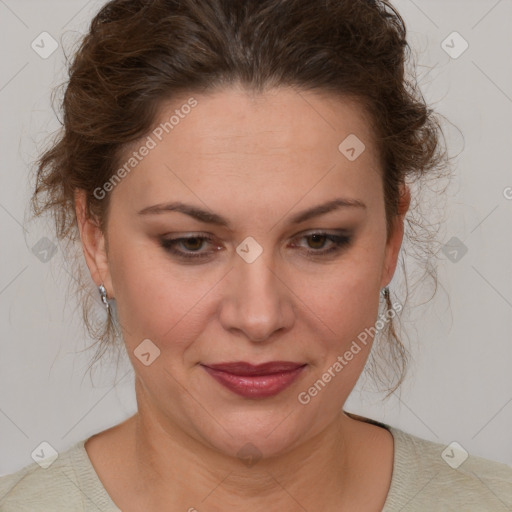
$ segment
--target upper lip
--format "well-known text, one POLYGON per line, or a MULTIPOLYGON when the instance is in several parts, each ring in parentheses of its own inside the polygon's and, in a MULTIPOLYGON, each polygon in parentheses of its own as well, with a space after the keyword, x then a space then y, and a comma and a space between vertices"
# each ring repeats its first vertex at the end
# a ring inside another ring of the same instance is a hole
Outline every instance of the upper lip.
POLYGON ((229 373, 236 375, 267 375, 294 370, 305 365, 305 363, 299 363, 284 361, 272 361, 256 365, 246 362, 238 361, 236 362, 229 362, 217 364, 213 364, 203 365, 212 369, 229 373))

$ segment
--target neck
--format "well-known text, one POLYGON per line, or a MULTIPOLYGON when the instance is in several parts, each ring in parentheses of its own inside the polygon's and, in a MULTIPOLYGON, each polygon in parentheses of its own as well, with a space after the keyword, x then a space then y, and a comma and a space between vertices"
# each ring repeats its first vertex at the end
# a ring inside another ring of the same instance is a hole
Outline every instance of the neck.
POLYGON ((352 501, 358 465, 357 440, 353 435, 353 421, 341 411, 333 422, 322 431, 299 446, 279 456, 259 459, 257 454, 251 459, 251 450, 247 449, 249 456, 243 458, 228 456, 192 437, 176 426, 161 418, 149 407, 139 404, 139 412, 131 419, 135 450, 136 467, 140 468, 137 480, 141 489, 151 488, 151 496, 156 508, 163 503, 177 503, 176 510, 235 510, 268 511, 269 507, 291 511, 339 509, 341 504, 352 501))

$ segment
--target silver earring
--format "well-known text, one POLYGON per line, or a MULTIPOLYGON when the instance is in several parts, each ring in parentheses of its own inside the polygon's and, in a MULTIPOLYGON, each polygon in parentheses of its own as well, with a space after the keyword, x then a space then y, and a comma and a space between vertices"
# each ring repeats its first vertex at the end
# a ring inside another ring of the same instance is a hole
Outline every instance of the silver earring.
POLYGON ((109 308, 109 305, 107 297, 107 293, 103 283, 98 286, 101 299, 107 310, 108 312, 109 308))
POLYGON ((386 299, 388 296, 389 298, 389 290, 388 286, 387 286, 380 290, 381 295, 386 299))

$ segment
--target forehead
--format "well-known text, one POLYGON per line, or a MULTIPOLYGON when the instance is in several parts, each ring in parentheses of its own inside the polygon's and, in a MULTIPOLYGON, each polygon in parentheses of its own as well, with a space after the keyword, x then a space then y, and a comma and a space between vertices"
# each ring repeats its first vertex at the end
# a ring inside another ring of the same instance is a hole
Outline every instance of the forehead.
POLYGON ((197 105, 187 114, 182 113, 176 125, 172 127, 176 149, 193 146, 197 153, 227 153, 244 152, 250 155, 254 149, 258 150, 257 155, 275 152, 293 147, 296 151, 327 150, 338 145, 345 136, 354 133, 370 147, 373 137, 371 131, 372 123, 363 107, 352 97, 341 98, 327 93, 304 91, 286 87, 270 89, 264 93, 253 93, 234 86, 207 94, 182 96, 160 106, 156 127, 164 125, 176 111, 183 111, 191 96, 197 101, 197 105), (190 132, 194 134, 194 140, 189 139, 190 132))
POLYGON ((132 188, 131 193, 138 202, 168 200, 169 192, 166 188, 180 179, 192 188, 188 192, 207 187, 210 194, 214 188, 236 187, 240 191, 261 193, 269 183, 276 190, 299 192, 301 188, 312 188, 321 179, 323 188, 342 185, 349 192, 356 193, 378 180, 378 158, 373 140, 372 124, 365 110, 354 99, 336 97, 329 94, 285 88, 272 89, 264 93, 254 94, 235 87, 204 94, 187 94, 161 104, 156 121, 150 132, 125 152, 124 161, 145 144, 153 147, 137 163, 134 169, 118 188, 132 188), (354 160, 347 158, 345 140, 359 144, 355 150, 363 152, 354 160))

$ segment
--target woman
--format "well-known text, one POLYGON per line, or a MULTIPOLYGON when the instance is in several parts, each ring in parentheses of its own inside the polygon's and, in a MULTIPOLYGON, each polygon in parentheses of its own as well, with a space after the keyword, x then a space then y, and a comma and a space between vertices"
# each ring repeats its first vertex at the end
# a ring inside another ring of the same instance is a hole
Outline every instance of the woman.
POLYGON ((223 0, 151 1, 113 0, 99 12, 74 59, 64 101, 64 128, 61 138, 40 160, 34 203, 37 212, 52 211, 60 239, 80 239, 84 256, 108 316, 105 332, 99 336, 103 348, 111 344, 118 324, 136 375, 137 414, 122 423, 77 443, 44 470, 37 463, 1 480, 0 510, 245 511, 294 511, 503 510, 512 507, 512 468, 465 454, 456 446, 445 447, 416 437, 389 426, 345 412, 342 407, 365 367, 376 332, 385 328, 400 376, 406 354, 392 325, 401 303, 392 303, 388 286, 393 276, 403 238, 405 217, 411 212, 411 182, 436 172, 444 162, 436 119, 404 77, 406 30, 398 13, 386 2, 289 0, 230 2, 223 0))

